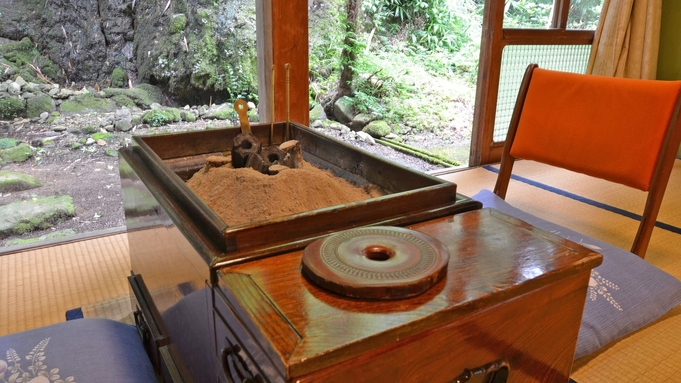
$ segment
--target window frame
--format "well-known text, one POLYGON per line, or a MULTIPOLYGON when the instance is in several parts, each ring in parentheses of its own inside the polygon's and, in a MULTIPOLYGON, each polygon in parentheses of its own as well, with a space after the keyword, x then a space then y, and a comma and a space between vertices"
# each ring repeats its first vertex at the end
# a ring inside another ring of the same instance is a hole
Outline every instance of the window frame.
POLYGON ((494 141, 494 123, 496 111, 503 50, 507 45, 591 45, 595 34, 595 30, 585 30, 567 29, 568 16, 570 5, 570 0, 554 0, 554 10, 550 28, 544 29, 504 28, 503 24, 505 0, 486 0, 484 6, 482 39, 481 43, 475 106, 473 121, 471 147, 469 161, 469 166, 476 166, 499 162, 501 158, 501 154, 505 142, 494 141))

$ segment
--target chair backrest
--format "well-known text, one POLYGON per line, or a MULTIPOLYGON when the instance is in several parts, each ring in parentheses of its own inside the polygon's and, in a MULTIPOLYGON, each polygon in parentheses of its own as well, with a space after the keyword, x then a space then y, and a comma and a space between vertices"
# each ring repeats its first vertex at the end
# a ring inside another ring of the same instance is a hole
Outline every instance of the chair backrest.
POLYGON ((505 197, 514 161, 520 158, 544 163, 618 183, 648 192, 646 207, 631 251, 643 257, 647 248, 678 149, 681 141, 681 81, 638 80, 561 72, 542 69, 532 63, 526 70, 516 103, 502 156, 501 167, 494 191, 501 199, 505 197))

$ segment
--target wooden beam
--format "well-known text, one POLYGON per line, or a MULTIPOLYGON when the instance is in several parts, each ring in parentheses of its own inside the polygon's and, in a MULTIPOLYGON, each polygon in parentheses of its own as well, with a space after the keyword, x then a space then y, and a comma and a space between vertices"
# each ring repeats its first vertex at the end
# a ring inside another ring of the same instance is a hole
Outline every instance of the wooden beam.
POLYGON ((274 87, 275 91, 275 121, 285 121, 287 116, 286 103, 286 79, 285 64, 290 64, 289 94, 290 98, 290 120, 305 125, 309 125, 309 86, 308 73, 309 69, 308 48, 308 0, 272 0, 272 34, 273 62, 275 73, 274 87))
POLYGON ((497 101, 497 91, 499 83, 502 50, 504 0, 486 0, 484 6, 483 29, 480 53, 476 97, 473 122, 472 140, 469 161, 469 166, 477 166, 481 164, 489 163, 490 145, 493 141, 493 130, 497 101))
POLYGON ((257 34, 258 44, 259 100, 259 116, 261 122, 271 122, 272 94, 272 73, 274 65, 274 121, 285 121, 287 117, 287 90, 285 65, 289 63, 289 119, 304 125, 309 125, 309 88, 308 21, 308 0, 256 0, 256 10, 258 22, 258 30, 257 34))

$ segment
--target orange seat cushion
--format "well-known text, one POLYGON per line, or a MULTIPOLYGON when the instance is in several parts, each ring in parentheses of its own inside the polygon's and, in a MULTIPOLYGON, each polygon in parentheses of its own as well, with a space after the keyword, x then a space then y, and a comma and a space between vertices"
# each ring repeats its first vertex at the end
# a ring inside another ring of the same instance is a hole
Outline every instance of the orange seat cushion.
POLYGON ((538 161, 637 188, 645 191, 649 190, 656 162, 679 96, 681 92, 681 81, 636 80, 534 69, 515 138, 510 150, 512 157, 538 161))

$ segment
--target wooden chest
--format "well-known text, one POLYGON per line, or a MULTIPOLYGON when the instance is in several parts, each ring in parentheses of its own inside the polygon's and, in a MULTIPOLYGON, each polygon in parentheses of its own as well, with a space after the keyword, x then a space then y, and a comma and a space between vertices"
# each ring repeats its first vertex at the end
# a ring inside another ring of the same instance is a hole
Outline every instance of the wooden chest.
POLYGON ((215 355, 223 365, 224 379, 283 382, 422 382, 483 381, 496 373, 496 381, 523 382, 568 382, 591 269, 601 264, 601 256, 595 252, 491 209, 483 209, 415 224, 407 227, 434 236, 445 244, 451 255, 446 277, 420 296, 394 301, 373 301, 345 298, 316 287, 300 274, 302 250, 220 269, 213 296, 216 342, 215 355))

